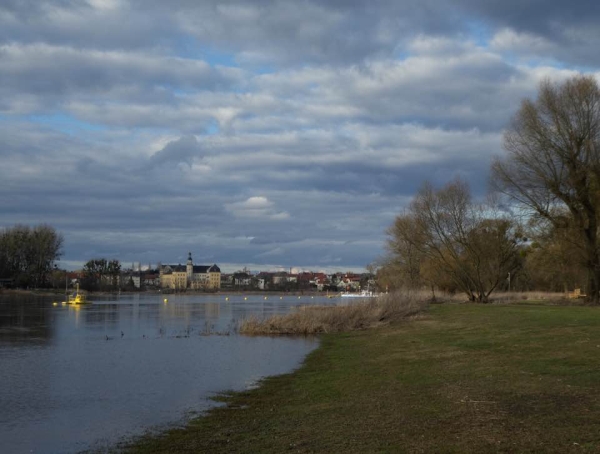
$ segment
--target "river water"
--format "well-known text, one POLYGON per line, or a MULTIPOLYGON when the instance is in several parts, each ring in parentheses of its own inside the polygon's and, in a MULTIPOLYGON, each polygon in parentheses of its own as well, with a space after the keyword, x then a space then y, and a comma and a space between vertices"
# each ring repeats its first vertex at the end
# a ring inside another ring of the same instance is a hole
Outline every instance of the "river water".
POLYGON ((128 437, 184 423, 189 418, 216 404, 209 398, 222 391, 246 389, 255 385, 260 378, 292 371, 317 344, 315 338, 280 338, 240 336, 234 333, 235 322, 249 315, 266 316, 290 311, 292 307, 301 304, 331 304, 337 301, 323 297, 274 296, 168 295, 166 304, 161 295, 132 295, 116 298, 92 297, 93 304, 77 307, 53 303, 52 298, 0 296, 0 453, 67 453, 90 449, 103 450, 128 437))

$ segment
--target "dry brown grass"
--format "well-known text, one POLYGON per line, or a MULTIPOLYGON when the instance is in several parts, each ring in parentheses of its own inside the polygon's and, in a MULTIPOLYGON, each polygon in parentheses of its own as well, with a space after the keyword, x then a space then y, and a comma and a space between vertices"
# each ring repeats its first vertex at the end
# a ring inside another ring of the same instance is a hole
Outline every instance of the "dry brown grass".
POLYGON ((350 331, 363 329, 408 318, 418 314, 428 306, 428 300, 425 295, 409 292, 398 292, 392 294, 330 306, 300 306, 291 314, 273 316, 264 320, 254 317, 250 317, 242 321, 239 326, 239 333, 250 335, 267 335, 284 334, 301 335, 350 331))
POLYGON ((568 299, 566 294, 561 292, 529 291, 531 292, 496 292, 491 295, 491 302, 504 303, 532 301, 544 302, 544 304, 566 303, 568 299))
MULTIPOLYGON (((544 304, 559 304, 568 303, 567 293, 559 292, 529 291, 525 292, 519 291, 513 291, 511 292, 493 292, 490 296, 490 302, 495 303, 506 303, 530 301, 544 302, 544 304)), ((453 294, 445 292, 435 291, 436 301, 443 302, 468 302, 467 298, 464 293, 458 292, 453 294)), ((431 298, 431 291, 427 290, 417 290, 413 293, 423 298, 431 298)))

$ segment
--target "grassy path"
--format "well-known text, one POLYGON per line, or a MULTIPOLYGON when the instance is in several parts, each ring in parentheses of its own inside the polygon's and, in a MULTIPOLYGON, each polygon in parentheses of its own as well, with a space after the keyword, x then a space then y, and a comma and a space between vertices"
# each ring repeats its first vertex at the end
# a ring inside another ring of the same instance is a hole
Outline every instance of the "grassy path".
POLYGON ((226 397, 229 406, 215 409, 206 417, 192 422, 185 430, 173 430, 157 438, 144 439, 129 447, 127 452, 142 453, 209 452, 246 453, 317 452, 346 453, 384 452, 600 452, 600 308, 514 305, 443 305, 433 307, 423 319, 371 330, 324 336, 322 346, 308 357, 303 367, 295 373, 267 379, 260 388, 226 397))

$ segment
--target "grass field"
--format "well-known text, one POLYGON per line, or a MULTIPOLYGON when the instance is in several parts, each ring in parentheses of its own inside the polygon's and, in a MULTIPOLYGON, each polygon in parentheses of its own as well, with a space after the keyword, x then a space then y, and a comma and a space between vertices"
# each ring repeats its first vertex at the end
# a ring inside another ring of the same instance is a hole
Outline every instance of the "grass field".
POLYGON ((418 319, 368 330, 324 335, 321 346, 307 358, 302 368, 291 374, 269 378, 257 389, 222 397, 227 404, 192 422, 186 429, 169 431, 161 436, 142 439, 127 448, 128 453, 214 452, 241 453, 322 452, 340 453, 391 452, 557 452, 600 452, 600 308, 510 304, 503 305, 445 304, 432 306, 426 315, 418 319))

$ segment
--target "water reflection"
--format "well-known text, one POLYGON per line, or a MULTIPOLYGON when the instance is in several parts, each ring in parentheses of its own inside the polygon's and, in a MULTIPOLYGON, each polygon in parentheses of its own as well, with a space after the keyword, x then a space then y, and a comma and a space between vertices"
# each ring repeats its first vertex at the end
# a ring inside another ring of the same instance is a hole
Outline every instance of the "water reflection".
POLYGON ((53 322, 55 315, 44 302, 43 298, 31 296, 26 296, 17 298, 2 296, 0 294, 0 343, 9 343, 13 342, 20 343, 24 342, 42 344, 50 340, 53 334, 53 322))
POLYGON ((212 404, 207 397, 226 389, 243 389, 265 375, 284 373, 295 367, 316 344, 314 339, 246 337, 235 335, 232 330, 237 320, 251 314, 262 316, 286 312, 299 303, 332 303, 334 300, 290 297, 242 297, 170 295, 166 304, 159 295, 135 295, 121 298, 96 298, 89 306, 53 306, 51 298, 17 297, 0 296, 0 365, 0 436, 3 452, 70 452, 109 445, 123 436, 140 433, 148 428, 182 421, 186 414, 203 410, 212 404))

